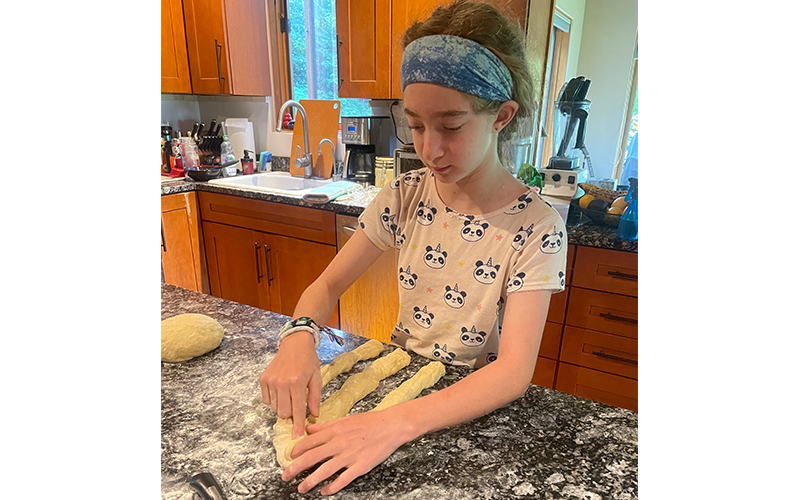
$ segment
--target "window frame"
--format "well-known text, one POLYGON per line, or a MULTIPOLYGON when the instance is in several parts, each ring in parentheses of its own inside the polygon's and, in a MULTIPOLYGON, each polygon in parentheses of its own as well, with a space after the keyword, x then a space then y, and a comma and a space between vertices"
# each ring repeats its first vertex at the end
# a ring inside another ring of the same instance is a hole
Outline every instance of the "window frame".
POLYGON ((623 179, 620 179, 624 166, 628 143, 628 138, 633 116, 633 109, 638 89, 638 31, 637 34, 633 60, 626 109, 626 118, 621 129, 613 174, 613 178, 618 180, 621 185, 623 179))

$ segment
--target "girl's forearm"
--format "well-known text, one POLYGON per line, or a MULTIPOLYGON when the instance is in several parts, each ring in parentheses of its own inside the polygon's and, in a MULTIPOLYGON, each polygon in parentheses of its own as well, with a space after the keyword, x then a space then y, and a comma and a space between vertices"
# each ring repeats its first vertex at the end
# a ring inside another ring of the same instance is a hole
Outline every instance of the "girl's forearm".
POLYGON ((294 318, 305 316, 312 318, 321 326, 325 325, 330 319, 332 315, 338 299, 338 295, 334 295, 325 281, 321 279, 317 279, 302 294, 294 310, 293 315, 294 318))
POLYGON ((391 411, 393 421, 400 423, 404 427, 401 431, 406 441, 410 441, 424 434, 472 420, 488 413, 522 396, 528 388, 531 377, 518 367, 504 365, 498 360, 472 373, 463 379, 448 387, 425 396, 388 408, 383 411, 391 411))

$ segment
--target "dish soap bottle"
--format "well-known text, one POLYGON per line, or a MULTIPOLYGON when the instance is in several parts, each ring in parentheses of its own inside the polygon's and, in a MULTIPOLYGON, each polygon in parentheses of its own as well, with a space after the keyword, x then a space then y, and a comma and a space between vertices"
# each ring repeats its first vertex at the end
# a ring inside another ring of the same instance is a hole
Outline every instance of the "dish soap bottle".
POLYGON ((254 173, 253 160, 248 154, 254 152, 247 150, 243 150, 244 157, 241 160, 242 167, 244 175, 250 175, 254 173))
POLYGON ((626 199, 629 199, 629 203, 626 209, 620 219, 620 223, 617 232, 617 237, 622 240, 631 241, 638 240, 638 179, 634 178, 629 178, 630 189, 626 199))
MULTIPOLYGON (((231 143, 230 143, 227 135, 224 135, 220 148, 220 165, 236 161, 231 143)), ((232 177, 237 175, 237 168, 235 164, 232 164, 223 168, 223 175, 226 177, 232 177)))

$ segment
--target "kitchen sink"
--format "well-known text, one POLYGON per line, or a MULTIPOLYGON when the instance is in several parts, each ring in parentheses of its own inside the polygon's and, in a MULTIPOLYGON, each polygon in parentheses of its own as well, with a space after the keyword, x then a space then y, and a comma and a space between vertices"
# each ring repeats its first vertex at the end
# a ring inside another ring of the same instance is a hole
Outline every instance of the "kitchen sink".
POLYGON ((251 190, 275 193, 292 196, 303 196, 311 190, 318 187, 331 183, 331 179, 312 178, 308 179, 297 176, 293 176, 287 172, 267 172, 265 173, 247 175, 225 178, 213 179, 207 182, 212 184, 251 190))

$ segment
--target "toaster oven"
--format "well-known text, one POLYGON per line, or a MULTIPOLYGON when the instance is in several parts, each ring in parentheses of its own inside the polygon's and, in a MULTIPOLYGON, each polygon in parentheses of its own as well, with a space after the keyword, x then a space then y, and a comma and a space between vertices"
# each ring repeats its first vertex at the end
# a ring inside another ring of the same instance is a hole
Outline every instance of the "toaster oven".
POLYGON ((410 171, 419 169, 425 167, 423 163, 412 146, 407 146, 394 150, 394 178, 398 177, 410 171))

